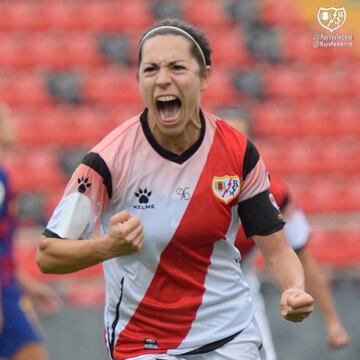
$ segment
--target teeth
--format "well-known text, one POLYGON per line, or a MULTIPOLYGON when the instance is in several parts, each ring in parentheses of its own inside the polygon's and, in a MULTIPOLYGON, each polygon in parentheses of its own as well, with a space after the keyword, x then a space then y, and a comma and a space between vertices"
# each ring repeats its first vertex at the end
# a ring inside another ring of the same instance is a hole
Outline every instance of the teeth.
POLYGON ((177 97, 172 95, 169 95, 165 96, 161 96, 157 98, 157 101, 165 102, 168 101, 176 100, 177 98, 177 97))

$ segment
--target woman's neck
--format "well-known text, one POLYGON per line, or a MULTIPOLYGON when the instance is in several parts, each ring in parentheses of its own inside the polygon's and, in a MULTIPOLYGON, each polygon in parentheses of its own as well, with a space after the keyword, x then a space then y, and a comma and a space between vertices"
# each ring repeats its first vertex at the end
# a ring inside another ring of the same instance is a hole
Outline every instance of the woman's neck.
POLYGON ((169 135, 165 134, 157 127, 155 122, 150 122, 149 126, 152 133, 155 139, 160 146, 169 151, 175 154, 179 155, 183 153, 196 143, 200 136, 201 130, 201 123, 199 114, 196 119, 193 119, 187 122, 184 130, 179 134, 169 135))

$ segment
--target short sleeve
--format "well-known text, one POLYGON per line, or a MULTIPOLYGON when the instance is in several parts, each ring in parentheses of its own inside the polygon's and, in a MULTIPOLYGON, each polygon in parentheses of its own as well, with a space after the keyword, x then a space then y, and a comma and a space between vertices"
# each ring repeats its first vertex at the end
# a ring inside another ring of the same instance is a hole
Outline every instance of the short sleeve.
POLYGON ((51 237, 78 239, 89 238, 93 232, 98 218, 111 200, 112 196, 112 183, 111 174, 107 165, 99 154, 90 152, 86 155, 73 174, 65 190, 63 197, 55 209, 53 214, 49 221, 43 235, 51 237))
POLYGON ((246 148, 243 165, 242 187, 239 199, 238 212, 247 237, 258 235, 269 235, 283 228, 284 224, 283 218, 274 198, 269 190, 270 184, 268 172, 258 151, 252 143, 248 140, 246 148))

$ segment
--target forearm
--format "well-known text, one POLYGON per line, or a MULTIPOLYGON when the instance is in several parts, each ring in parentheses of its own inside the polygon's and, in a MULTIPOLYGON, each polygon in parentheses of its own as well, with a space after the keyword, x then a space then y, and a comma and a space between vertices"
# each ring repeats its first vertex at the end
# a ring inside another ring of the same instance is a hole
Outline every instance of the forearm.
POLYGON ((255 239, 264 257, 268 269, 270 270, 272 277, 277 285, 283 290, 295 287, 300 289, 304 289, 304 273, 300 262, 296 254, 290 247, 282 231, 264 237, 256 236, 255 239))
POLYGON ((308 250, 304 247, 298 254, 300 260, 303 266, 305 275, 305 282, 306 286, 311 294, 314 298, 318 305, 326 323, 329 325, 335 322, 339 322, 339 318, 333 300, 330 289, 329 284, 322 271, 320 267, 308 250))
POLYGON ((82 240, 60 239, 42 237, 37 250, 36 261, 40 269, 44 273, 54 273, 61 274, 74 272, 102 262, 110 257, 106 253, 104 249, 105 236, 87 240, 82 240))

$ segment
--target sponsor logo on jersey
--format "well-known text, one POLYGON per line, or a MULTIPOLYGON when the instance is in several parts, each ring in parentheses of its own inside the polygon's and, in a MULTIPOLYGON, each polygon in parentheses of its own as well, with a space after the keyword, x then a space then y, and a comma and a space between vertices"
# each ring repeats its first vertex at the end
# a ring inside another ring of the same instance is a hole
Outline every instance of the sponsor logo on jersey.
POLYGON ((191 188, 187 187, 182 188, 180 187, 176 189, 176 193, 180 198, 182 200, 189 200, 191 196, 189 190, 191 188))
POLYGON ((214 176, 212 180, 212 188, 214 195, 226 204, 227 204, 236 198, 240 192, 240 179, 238 175, 233 176, 229 175, 226 175, 221 177, 214 176))
POLYGON ((158 343, 156 339, 153 339, 147 338, 145 339, 144 340, 144 349, 158 349, 158 343))
POLYGON ((331 32, 332 32, 339 28, 345 23, 346 17, 346 11, 344 7, 340 8, 330 7, 324 8, 326 7, 320 7, 318 10, 317 18, 320 25, 324 28, 331 32))
POLYGON ((155 205, 153 204, 149 204, 150 198, 152 194, 152 191, 149 191, 147 188, 143 189, 139 188, 139 190, 133 194, 137 197, 138 203, 137 205, 134 205, 134 209, 151 209, 155 208, 155 205))

